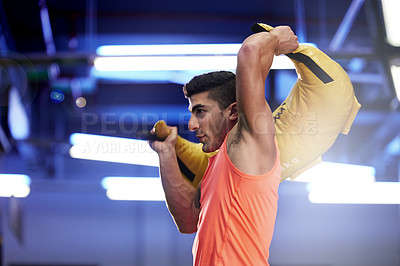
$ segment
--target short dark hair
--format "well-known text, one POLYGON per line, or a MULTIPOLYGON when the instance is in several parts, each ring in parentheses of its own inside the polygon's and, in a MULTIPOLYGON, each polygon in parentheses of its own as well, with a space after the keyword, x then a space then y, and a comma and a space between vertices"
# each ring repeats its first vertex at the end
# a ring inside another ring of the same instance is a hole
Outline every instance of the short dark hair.
POLYGON ((227 71, 215 71, 196 76, 189 81, 183 88, 184 93, 186 98, 190 97, 195 94, 203 92, 209 91, 209 98, 218 102, 220 108, 223 109, 227 108, 232 103, 236 102, 236 91, 235 74, 231 72, 227 71))

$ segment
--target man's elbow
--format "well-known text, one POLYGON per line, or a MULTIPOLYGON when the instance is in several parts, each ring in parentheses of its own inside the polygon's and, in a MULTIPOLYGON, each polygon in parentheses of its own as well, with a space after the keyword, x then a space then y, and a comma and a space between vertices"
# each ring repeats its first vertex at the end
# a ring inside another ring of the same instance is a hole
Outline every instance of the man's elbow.
POLYGON ((250 56, 248 55, 254 54, 258 52, 259 52, 259 47, 260 49, 258 42, 250 41, 245 41, 242 45, 238 53, 238 57, 241 58, 247 58, 250 56))
POLYGON ((259 33, 261 34, 256 34, 252 35, 249 37, 243 42, 241 47, 238 53, 238 57, 247 60, 245 59, 250 60, 256 58, 258 58, 263 55, 268 54, 274 54, 275 47, 276 43, 269 33, 259 33))
POLYGON ((174 216, 173 218, 179 232, 185 234, 191 234, 197 232, 197 225, 198 217, 197 219, 194 217, 185 217, 185 219, 179 219, 179 217, 174 216))
POLYGON ((176 222, 177 227, 179 232, 183 234, 192 234, 196 232, 197 232, 197 225, 189 224, 180 223, 176 222))
POLYGON ((245 41, 242 45, 238 53, 238 67, 247 66, 249 66, 254 69, 260 62, 260 60, 262 56, 262 48, 259 42, 255 41, 245 41))

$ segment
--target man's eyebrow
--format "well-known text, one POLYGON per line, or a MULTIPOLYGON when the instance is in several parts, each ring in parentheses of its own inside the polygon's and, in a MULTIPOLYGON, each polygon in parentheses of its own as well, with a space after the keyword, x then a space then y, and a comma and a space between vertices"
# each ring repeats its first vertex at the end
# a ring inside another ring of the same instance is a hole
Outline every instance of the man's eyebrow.
POLYGON ((206 106, 201 104, 200 104, 196 104, 198 105, 193 106, 191 110, 188 110, 192 112, 190 113, 194 113, 198 108, 202 108, 206 106))

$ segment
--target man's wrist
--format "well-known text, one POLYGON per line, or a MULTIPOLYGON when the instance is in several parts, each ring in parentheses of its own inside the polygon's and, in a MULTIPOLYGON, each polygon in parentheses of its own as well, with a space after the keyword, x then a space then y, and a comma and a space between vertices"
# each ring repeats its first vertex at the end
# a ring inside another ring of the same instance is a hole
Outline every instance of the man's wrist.
POLYGON ((158 152, 160 159, 168 160, 168 159, 176 157, 175 147, 165 146, 163 146, 158 152))
POLYGON ((273 43, 274 47, 274 54, 277 55, 279 48, 278 50, 279 46, 279 38, 278 38, 279 36, 277 35, 275 30, 273 28, 269 33, 271 40, 269 40, 273 43))

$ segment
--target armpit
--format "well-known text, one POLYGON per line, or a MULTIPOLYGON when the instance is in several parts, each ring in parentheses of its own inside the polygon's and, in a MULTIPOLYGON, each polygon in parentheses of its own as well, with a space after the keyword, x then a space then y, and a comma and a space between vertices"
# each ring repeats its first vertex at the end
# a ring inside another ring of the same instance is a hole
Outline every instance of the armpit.
POLYGON ((193 203, 196 209, 200 209, 201 205, 200 201, 201 195, 201 186, 200 183, 196 191, 193 199, 193 203))

